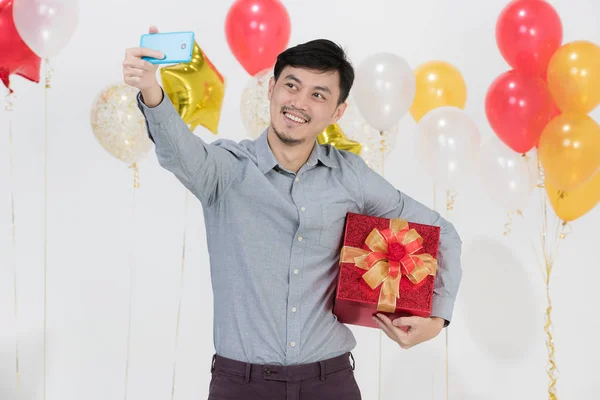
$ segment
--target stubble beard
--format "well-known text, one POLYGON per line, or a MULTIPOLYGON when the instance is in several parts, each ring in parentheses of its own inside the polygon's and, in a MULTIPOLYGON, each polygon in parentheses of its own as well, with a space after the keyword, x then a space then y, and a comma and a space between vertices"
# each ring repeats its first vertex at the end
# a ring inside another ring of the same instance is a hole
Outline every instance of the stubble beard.
POLYGON ((295 139, 286 134, 285 132, 281 132, 276 129, 274 125, 272 125, 272 127, 274 132, 281 142, 289 146, 296 146, 301 144, 305 142, 305 139, 295 139))

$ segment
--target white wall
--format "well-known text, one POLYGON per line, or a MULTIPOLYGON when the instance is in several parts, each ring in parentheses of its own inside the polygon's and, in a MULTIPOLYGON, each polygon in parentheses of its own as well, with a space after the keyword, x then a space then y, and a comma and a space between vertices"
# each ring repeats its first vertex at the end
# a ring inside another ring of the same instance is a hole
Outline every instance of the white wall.
MULTIPOLYGON (((153 152, 140 164, 141 185, 135 196, 135 227, 132 221, 132 171, 104 151, 91 133, 89 118, 91 103, 103 86, 121 81, 121 64, 125 48, 136 45, 150 23, 162 30, 195 30, 199 44, 228 80, 219 136, 198 128, 195 132, 209 142, 219 137, 241 140, 247 137, 239 117, 239 97, 249 77, 231 54, 224 37, 223 20, 232 1, 81 0, 80 25, 70 45, 54 60, 53 88, 48 92, 49 167, 44 170, 44 88, 14 77, 13 82, 17 94, 14 133, 14 181, 9 174, 8 113, 0 113, 0 399, 99 400, 124 398, 129 282, 129 267, 133 264, 130 368, 127 399, 170 399, 174 360, 177 364, 175 399, 206 399, 212 353, 212 301, 203 221, 199 202, 190 196, 187 210, 185 188, 157 164, 153 152), (46 370, 44 374, 44 172, 48 173, 47 312, 46 370), (15 189, 16 253, 12 246, 10 189, 15 189), (15 344, 18 339, 21 380, 19 395, 15 386, 15 344), (183 295, 178 350, 174 352, 179 297, 183 295), (180 288, 184 228, 187 229, 184 286, 180 288), (18 314, 15 322, 13 265, 17 272, 18 314)), ((464 278, 449 335, 449 390, 446 398, 444 335, 405 352, 384 336, 380 399, 547 399, 546 354, 544 329, 545 287, 529 240, 537 240, 537 220, 515 221, 512 236, 503 236, 506 214, 476 188, 458 194, 456 208, 450 215, 464 239, 464 278)), ((395 51, 413 66, 434 58, 454 63, 466 78, 469 94, 467 110, 477 122, 484 140, 492 135, 483 112, 485 90, 496 75, 508 68, 495 46, 494 23, 506 1, 399 1, 285 0, 292 22, 291 45, 322 36, 344 43, 355 65, 374 51, 395 51)), ((600 217, 598 208, 573 224, 573 232, 562 245, 553 276, 552 293, 560 398, 592 399, 600 389, 597 361, 600 353, 595 337, 600 330, 597 314, 597 283, 600 277, 594 239, 600 217)), ((399 156, 413 162, 414 124, 408 115, 402 122, 396 148, 386 162, 385 176, 397 187, 433 207, 432 183, 424 176, 420 182, 401 172, 399 156)), ((563 19, 565 41, 580 39, 600 41, 597 18, 600 13, 600 3, 589 0, 552 1, 563 19)), ((366 400, 378 399, 378 331, 353 327, 359 343, 355 351, 357 378, 366 400)), ((533 197, 526 215, 539 209, 537 197, 533 197)), ((437 207, 441 210, 445 203, 440 192, 437 207)))

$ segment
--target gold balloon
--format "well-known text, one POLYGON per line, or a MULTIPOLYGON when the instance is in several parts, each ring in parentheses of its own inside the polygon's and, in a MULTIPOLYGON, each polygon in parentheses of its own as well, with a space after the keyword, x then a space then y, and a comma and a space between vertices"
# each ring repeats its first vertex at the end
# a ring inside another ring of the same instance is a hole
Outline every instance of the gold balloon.
POLYGON ((200 124, 215 134, 217 133, 224 95, 225 82, 222 76, 195 42, 191 62, 161 68, 160 73, 164 89, 180 115, 192 131, 200 124))
POLYGON ((442 61, 431 61, 423 64, 415 69, 416 89, 415 96, 411 105, 410 112, 416 122, 431 110, 444 106, 451 106, 464 109, 467 97, 467 89, 465 81, 462 75, 458 69, 449 63, 442 61))
POLYGON ((341 129, 338 124, 332 124, 327 127, 317 138, 318 144, 329 144, 338 149, 352 152, 356 154, 360 154, 362 147, 361 143, 353 141, 347 138, 341 129))
POLYGON ((116 158, 128 164, 133 164, 139 161, 152 147, 152 143, 148 136, 145 120, 137 105, 136 97, 139 90, 125 84, 116 84, 108 87, 101 91, 94 101, 91 112, 91 124, 94 135, 103 148, 116 158))
POLYGON ((582 185, 598 172, 600 168, 600 125, 587 115, 566 113, 556 117, 546 126, 541 135, 538 149, 540 161, 544 169, 546 178, 557 188, 564 191, 572 191, 582 185))
POLYGON ((546 180, 545 185, 546 191, 550 202, 554 210, 559 218, 564 221, 569 222, 579 218, 593 209, 600 201, 600 173, 596 173, 593 177, 579 188, 570 192, 566 192, 559 190, 546 180))
POLYGON ((600 104, 600 46, 588 41, 574 41, 564 45, 555 52, 550 61, 547 72, 547 80, 549 89, 556 104, 562 112, 575 112, 583 114, 588 114, 600 104))

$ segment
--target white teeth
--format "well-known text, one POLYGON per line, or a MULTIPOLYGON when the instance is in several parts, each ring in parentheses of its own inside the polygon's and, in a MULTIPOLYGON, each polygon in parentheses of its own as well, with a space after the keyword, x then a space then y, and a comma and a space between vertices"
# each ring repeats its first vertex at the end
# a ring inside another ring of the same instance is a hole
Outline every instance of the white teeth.
POLYGON ((285 116, 290 119, 296 122, 300 123, 304 123, 307 121, 303 119, 295 116, 288 113, 284 113, 285 116))

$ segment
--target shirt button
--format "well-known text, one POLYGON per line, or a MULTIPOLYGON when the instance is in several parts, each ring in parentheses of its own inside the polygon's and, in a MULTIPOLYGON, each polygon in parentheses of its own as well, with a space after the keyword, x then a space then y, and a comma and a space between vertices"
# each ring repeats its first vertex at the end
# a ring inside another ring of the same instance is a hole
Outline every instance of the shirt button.
POLYGON ((291 311, 295 313, 297 311, 296 307, 292 307, 291 311))
POLYGON ((296 345, 296 344, 293 340, 291 343, 290 341, 290 346, 293 347, 297 346, 296 345))
POLYGON ((300 179, 298 178, 300 177, 296 177, 295 180, 297 182, 299 182, 300 179))
POLYGON ((300 235, 298 238, 298 241, 302 241, 303 239, 302 235, 301 237, 300 235))
POLYGON ((300 272, 299 271, 298 269, 294 269, 293 273, 296 275, 300 272))
POLYGON ((300 210, 303 212, 306 210, 305 207, 301 207, 300 210))

